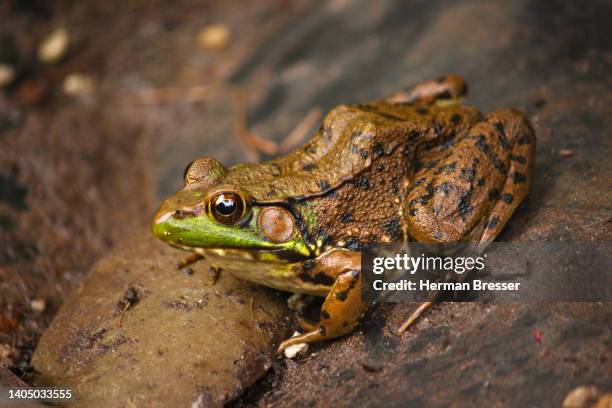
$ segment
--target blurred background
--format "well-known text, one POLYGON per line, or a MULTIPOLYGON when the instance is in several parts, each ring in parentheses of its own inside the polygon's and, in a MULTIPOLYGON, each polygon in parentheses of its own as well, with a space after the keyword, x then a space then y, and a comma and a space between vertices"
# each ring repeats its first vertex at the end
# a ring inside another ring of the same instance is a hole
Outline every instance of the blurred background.
MULTIPOLYGON (((0 4, 0 363, 27 380, 32 350, 65 297, 96 259, 146 227, 159 201, 181 187, 183 168, 197 156, 212 155, 225 165, 267 159, 305 140, 329 108, 339 103, 362 102, 394 92, 416 82, 451 72, 463 75, 471 86, 467 102, 487 111, 511 105, 523 109, 533 121, 539 139, 534 191, 500 240, 611 240, 610 152, 612 64, 610 19, 612 12, 610 1, 528 0, 506 1, 465 0, 429 1, 288 0, 228 1, 39 1, 4 0, 0 4)), ((594 351, 573 368, 596 381, 603 356, 594 351)), ((590 328, 588 319, 610 318, 609 307, 603 315, 583 305, 574 310, 590 328)), ((572 383, 571 371, 554 374, 547 368, 532 381, 545 381, 547 375, 572 383)), ((577 336, 569 349, 587 344, 578 329, 568 331, 567 337, 577 336)), ((560 316, 569 311, 536 309, 535 315, 560 316)), ((296 368, 289 365, 282 377, 290 388, 296 368)), ((608 331, 590 331, 590 340, 610 339, 608 331)), ((312 374, 322 370, 311 364, 312 374)), ((524 330, 532 330, 528 318, 524 330)), ((553 367, 554 358, 543 365, 553 367)), ((508 395, 517 393, 509 386, 508 395)))

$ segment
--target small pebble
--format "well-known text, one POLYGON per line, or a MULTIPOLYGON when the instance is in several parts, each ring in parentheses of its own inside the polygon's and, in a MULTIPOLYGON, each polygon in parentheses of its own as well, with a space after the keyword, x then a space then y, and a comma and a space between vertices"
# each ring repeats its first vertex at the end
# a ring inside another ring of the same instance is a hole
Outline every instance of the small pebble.
POLYGON ((579 386, 573 390, 569 393, 564 400, 562 406, 564 408, 588 408, 592 406, 597 400, 599 396, 599 390, 594 386, 579 386))
POLYGON ((0 344, 0 362, 1 362, 9 357, 12 351, 12 347, 10 345, 6 344, 0 344))
POLYGON ((63 83, 63 90, 67 95, 74 96, 84 96, 89 95, 93 93, 95 88, 95 83, 92 77, 88 76, 90 75, 74 73, 67 76, 63 83))
POLYGON ((46 308, 46 303, 44 299, 34 299, 30 302, 30 306, 33 311, 38 312, 43 312, 46 308))
MULTIPOLYGON (((295 344, 288 347, 284 350, 285 357, 289 359, 293 359, 299 355, 301 355, 305 354, 308 349, 308 343, 297 343, 299 344, 295 344)), ((296 331, 293 335, 292 337, 294 337, 300 335, 300 333, 296 331)))
POLYGON ((0 88, 2 88, 12 83, 15 77, 15 70, 11 65, 4 63, 0 63, 0 88))
POLYGON ((231 38, 231 30, 226 24, 213 24, 207 26, 200 30, 197 36, 197 41, 202 48, 215 50, 219 50, 224 48, 228 45, 231 38))
POLYGON ((574 152, 572 150, 568 149, 562 149, 560 150, 559 151, 559 156, 564 157, 569 157, 573 156, 574 152))
POLYGON ((70 41, 68 31, 64 28, 57 28, 47 35, 44 40, 40 44, 38 50, 38 57, 41 62, 49 64, 59 61, 66 53, 70 41))

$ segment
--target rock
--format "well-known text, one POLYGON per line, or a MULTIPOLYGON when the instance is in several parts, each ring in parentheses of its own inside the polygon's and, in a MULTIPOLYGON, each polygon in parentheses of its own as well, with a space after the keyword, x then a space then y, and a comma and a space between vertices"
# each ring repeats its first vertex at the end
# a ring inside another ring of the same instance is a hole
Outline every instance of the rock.
POLYGON ((95 82, 91 76, 84 74, 73 73, 67 76, 63 83, 63 90, 67 95, 74 96, 84 96, 89 95, 93 93, 95 89, 95 82))
POLYGON ((71 407, 145 406, 149 407, 178 406, 220 406, 239 395, 264 374, 276 358, 275 348, 286 333, 282 318, 286 312, 285 300, 278 292, 243 282, 224 272, 214 286, 206 284, 208 265, 204 262, 192 266, 192 275, 176 270, 176 265, 187 253, 170 248, 147 233, 132 240, 133 244, 111 253, 95 265, 72 296, 65 301, 51 325, 42 338, 31 362, 40 373, 35 379, 36 386, 55 386, 73 389, 78 399, 71 407))
POLYGON ((68 31, 64 28, 57 28, 47 35, 40 44, 38 50, 38 57, 41 62, 51 64, 60 61, 66 53, 70 42, 68 31))
MULTIPOLYGON (((293 359, 297 357, 297 356, 301 356, 305 354, 309 348, 308 343, 298 343, 287 347, 284 351, 284 353, 285 357, 289 359, 293 359)), ((293 335, 292 337, 294 337, 299 335, 302 334, 296 331, 293 335)))
POLYGON ((4 63, 0 63, 0 88, 6 87, 12 83, 15 77, 15 71, 14 67, 8 64, 4 63))
POLYGON ((231 38, 231 31, 227 25, 221 24, 212 24, 203 28, 197 35, 197 40, 200 46, 205 49, 218 50, 225 48, 228 45, 231 38))
POLYGON ((46 303, 44 299, 35 299, 31 300, 30 305, 31 309, 36 312, 43 312, 46 308, 46 303))

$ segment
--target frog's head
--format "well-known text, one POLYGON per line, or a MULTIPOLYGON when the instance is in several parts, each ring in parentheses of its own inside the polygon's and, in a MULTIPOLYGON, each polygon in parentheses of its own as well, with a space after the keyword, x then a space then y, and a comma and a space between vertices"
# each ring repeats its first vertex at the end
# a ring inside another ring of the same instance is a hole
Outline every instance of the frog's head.
POLYGON ((249 253, 270 254, 287 259, 304 258, 311 256, 311 250, 305 242, 292 213, 281 205, 275 205, 258 203, 245 189, 240 186, 224 183, 228 170, 213 158, 203 157, 192 162, 186 169, 184 177, 185 184, 184 188, 165 201, 156 213, 152 222, 152 228, 155 235, 164 241, 176 247, 197 252, 205 252, 209 250, 236 250, 249 253))

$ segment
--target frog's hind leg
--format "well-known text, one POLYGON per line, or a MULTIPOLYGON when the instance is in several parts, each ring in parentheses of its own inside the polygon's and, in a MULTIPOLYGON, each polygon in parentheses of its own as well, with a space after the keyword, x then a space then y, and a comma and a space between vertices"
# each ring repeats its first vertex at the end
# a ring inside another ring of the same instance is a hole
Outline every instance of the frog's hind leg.
MULTIPOLYGON (((405 201, 406 226, 410 237, 420 242, 443 243, 466 241, 476 242, 481 250, 496 237, 528 192, 534 155, 535 139, 533 130, 523 115, 515 109, 502 109, 488 115, 484 121, 473 126, 468 133, 458 138, 454 147, 434 166, 424 166, 417 170, 405 201)), ((424 311, 432 304, 426 301, 410 318, 406 324, 402 325, 401 333, 424 311)))
POLYGON ((478 250, 482 251, 485 247, 499 235, 511 216, 528 194, 531 182, 535 153, 536 140, 534 131, 530 124, 519 111, 512 109, 502 109, 489 115, 489 119, 502 138, 511 144, 511 152, 509 156, 509 167, 505 181, 502 188, 496 196, 493 206, 489 212, 489 216, 482 222, 481 231, 475 229, 470 240, 478 242, 478 250))
POLYGON ((467 93, 467 85, 463 78, 457 75, 449 74, 436 79, 424 81, 417 84, 407 90, 398 92, 387 97, 385 101, 392 103, 405 104, 410 104, 420 102, 427 103, 431 103, 437 100, 448 99, 455 99, 459 98, 467 93))
POLYGON ((301 335, 292 337, 282 342, 278 349, 279 353, 292 344, 308 343, 327 340, 342 336, 351 332, 357 324, 364 309, 361 299, 361 285, 360 272, 357 268, 338 275, 334 283, 321 308, 321 318, 319 323, 309 331, 301 335))

